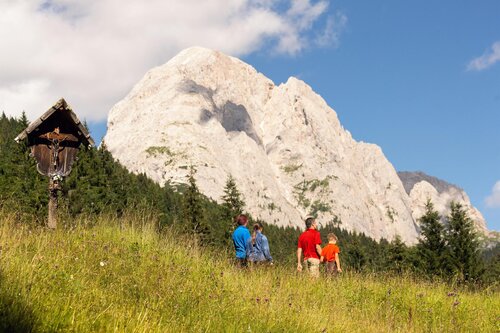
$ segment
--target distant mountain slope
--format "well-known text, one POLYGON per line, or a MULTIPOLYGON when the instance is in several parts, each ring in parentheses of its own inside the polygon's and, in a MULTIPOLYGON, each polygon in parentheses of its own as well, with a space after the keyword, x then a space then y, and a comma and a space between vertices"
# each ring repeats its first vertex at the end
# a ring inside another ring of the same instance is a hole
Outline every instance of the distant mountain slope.
POLYGON ((425 213, 425 205, 428 199, 432 201, 436 209, 444 219, 449 213, 450 205, 452 201, 462 204, 467 210, 469 215, 473 220, 478 230, 483 234, 487 234, 486 222, 478 209, 473 206, 464 190, 455 185, 449 183, 445 181, 418 171, 416 172, 397 172, 400 178, 406 191, 410 197, 412 204, 413 217, 417 221, 425 213))
POLYGON ((413 172, 403 171, 398 171, 398 175, 402 182, 406 192, 410 195, 410 192, 413 188, 415 184, 422 181, 426 181, 432 185, 440 194, 448 190, 452 187, 462 190, 461 188, 457 186, 435 177, 426 174, 420 171, 413 172))

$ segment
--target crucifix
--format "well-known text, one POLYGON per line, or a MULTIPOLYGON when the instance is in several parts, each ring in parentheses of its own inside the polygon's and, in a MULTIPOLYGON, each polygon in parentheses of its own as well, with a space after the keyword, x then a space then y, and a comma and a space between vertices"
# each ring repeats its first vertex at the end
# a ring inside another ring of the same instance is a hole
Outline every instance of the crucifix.
POLYGON ((49 194, 48 217, 48 222, 47 226, 52 229, 55 229, 57 225, 57 215, 58 193, 61 189, 61 183, 64 178, 63 174, 59 172, 60 168, 60 163, 59 154, 62 153, 65 148, 62 143, 73 135, 60 133, 59 127, 56 127, 53 131, 43 134, 38 137, 46 139, 50 142, 49 148, 50 150, 50 170, 53 171, 48 173, 49 179, 49 194))
POLYGON ((66 176, 71 172, 71 168, 75 160, 80 144, 94 145, 94 143, 87 130, 79 120, 64 99, 61 99, 38 119, 30 124, 24 131, 17 136, 15 140, 18 142, 27 138, 29 146, 31 150, 31 155, 37 160, 37 169, 40 174, 49 177, 49 184, 48 188, 49 192, 48 217, 47 226, 52 229, 57 228, 57 217, 58 193, 61 189, 61 184, 66 176))

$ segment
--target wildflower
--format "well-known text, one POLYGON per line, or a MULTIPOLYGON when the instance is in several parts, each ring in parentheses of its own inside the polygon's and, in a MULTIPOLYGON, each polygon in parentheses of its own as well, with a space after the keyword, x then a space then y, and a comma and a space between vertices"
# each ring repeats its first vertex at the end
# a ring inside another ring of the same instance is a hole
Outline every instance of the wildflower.
POLYGON ((449 297, 457 296, 458 295, 454 292, 450 292, 446 295, 449 297))
POLYGON ((103 267, 107 264, 103 261, 101 261, 100 264, 101 267, 103 267))
POLYGON ((455 300, 454 304, 453 302, 453 307, 455 307, 459 305, 461 303, 457 300, 455 300))

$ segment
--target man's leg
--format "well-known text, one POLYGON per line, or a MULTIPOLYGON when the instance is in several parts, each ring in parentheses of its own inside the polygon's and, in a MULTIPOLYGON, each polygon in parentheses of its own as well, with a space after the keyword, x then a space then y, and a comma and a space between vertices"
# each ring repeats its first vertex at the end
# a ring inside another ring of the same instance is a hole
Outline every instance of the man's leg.
POLYGON ((306 260, 308 269, 311 276, 316 278, 320 276, 319 265, 320 267, 320 260, 315 258, 309 258, 306 260))

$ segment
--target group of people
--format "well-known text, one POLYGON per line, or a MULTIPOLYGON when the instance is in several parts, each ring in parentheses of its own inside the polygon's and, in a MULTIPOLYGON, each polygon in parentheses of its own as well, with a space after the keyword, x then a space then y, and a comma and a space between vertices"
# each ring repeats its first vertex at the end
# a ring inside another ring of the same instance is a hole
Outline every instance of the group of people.
MULTIPOLYGON (((328 243, 324 248, 320 247, 322 243, 317 221, 314 218, 310 217, 305 220, 306 230, 299 236, 297 250, 297 270, 302 271, 305 267, 312 277, 319 277, 320 273, 320 264, 325 262, 327 274, 335 274, 342 271, 339 256, 340 250, 337 244, 337 239, 336 235, 332 233, 328 234, 328 243)), ((269 243, 267 238, 262 232, 264 227, 259 223, 254 223, 252 235, 247 227, 248 223, 248 216, 241 214, 236 217, 236 222, 238 226, 232 234, 233 243, 235 248, 237 265, 241 267, 245 267, 256 264, 273 264, 273 259, 270 253, 269 243)))
POLYGON ((310 217, 305 220, 306 230, 299 236, 297 252, 297 270, 302 272, 304 265, 312 277, 319 277, 320 273, 320 263, 326 263, 326 272, 329 274, 334 274, 338 272, 342 272, 339 255, 340 251, 339 247, 336 245, 337 241, 336 235, 332 233, 328 233, 328 243, 323 249, 321 246, 321 237, 318 228, 317 222, 314 218, 310 217))
POLYGON ((233 233, 232 237, 236 253, 236 261, 239 267, 245 267, 249 264, 266 264, 273 265, 273 259, 270 253, 269 243, 266 236, 262 234, 263 226, 259 223, 255 223, 253 227, 253 231, 251 235, 247 227, 248 221, 247 216, 242 214, 236 217, 236 222, 238 226, 233 233))

